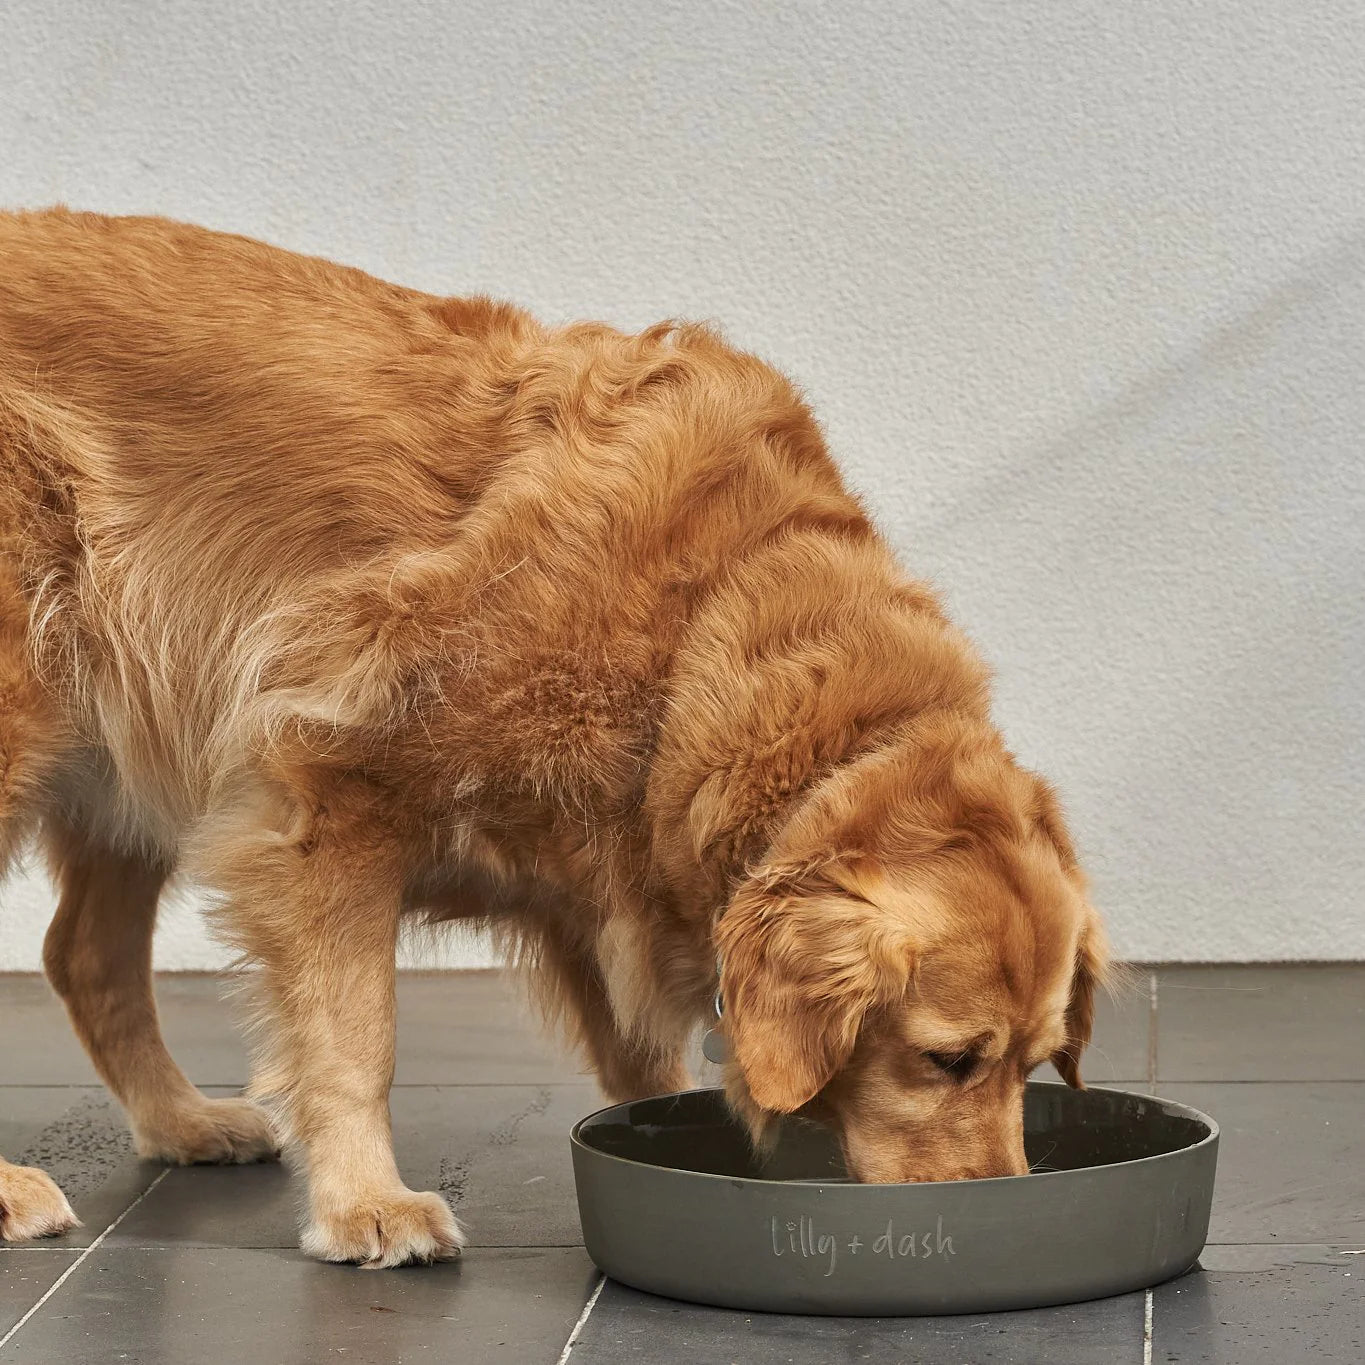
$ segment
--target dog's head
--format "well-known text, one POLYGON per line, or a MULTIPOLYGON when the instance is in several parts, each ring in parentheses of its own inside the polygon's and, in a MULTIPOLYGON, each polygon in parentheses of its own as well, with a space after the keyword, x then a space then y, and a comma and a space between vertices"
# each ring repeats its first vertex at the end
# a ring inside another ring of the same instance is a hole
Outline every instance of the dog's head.
POLYGON ((835 777, 806 803, 735 895, 718 926, 723 991, 733 1062, 726 1079, 732 1101, 759 1136, 770 1116, 805 1109, 837 1127, 850 1174, 862 1181, 945 1180, 1026 1173, 1021 1108, 1027 1074, 1049 1058, 1067 1083, 1080 1088, 1079 1058, 1090 1037, 1093 994, 1105 970, 1105 944, 1051 791, 997 747, 987 743, 878 755, 835 777))

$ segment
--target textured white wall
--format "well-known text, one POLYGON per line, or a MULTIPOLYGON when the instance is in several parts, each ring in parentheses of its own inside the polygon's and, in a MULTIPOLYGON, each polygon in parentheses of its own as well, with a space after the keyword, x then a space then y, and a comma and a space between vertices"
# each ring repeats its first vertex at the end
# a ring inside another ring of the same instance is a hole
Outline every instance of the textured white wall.
MULTIPOLYGON (((1365 13, 1357 3, 960 4, 552 3, 188 3, 56 0, 45 5, 4 4, 0 38, 0 203, 168 213, 326 254, 423 288, 508 295, 554 320, 597 315, 631 327, 671 314, 714 318, 805 384, 852 478, 916 569, 935 579, 1000 672, 999 715, 1021 753, 1061 784, 1121 952, 1147 958, 1365 957, 1365 633, 1360 622, 1365 569, 1365 13)), ((0 921, 0 965, 33 965, 46 892, 23 884, 0 921)), ((185 967, 211 960, 191 915, 167 924, 160 962, 185 967)))

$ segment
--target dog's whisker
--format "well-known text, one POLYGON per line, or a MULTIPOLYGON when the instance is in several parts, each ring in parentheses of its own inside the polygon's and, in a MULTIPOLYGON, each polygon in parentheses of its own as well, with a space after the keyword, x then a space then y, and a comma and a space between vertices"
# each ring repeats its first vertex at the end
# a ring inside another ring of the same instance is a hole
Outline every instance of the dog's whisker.
POLYGON ((1045 1168, 1045 1164, 1049 1158, 1056 1149, 1058 1144, 1054 1143, 1042 1157, 1029 1165, 1029 1173, 1035 1173, 1045 1168))

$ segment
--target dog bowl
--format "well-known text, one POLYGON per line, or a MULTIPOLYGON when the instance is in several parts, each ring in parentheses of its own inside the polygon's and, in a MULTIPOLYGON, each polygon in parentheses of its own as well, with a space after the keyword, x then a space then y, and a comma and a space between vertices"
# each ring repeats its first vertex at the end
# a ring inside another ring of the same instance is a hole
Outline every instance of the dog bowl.
POLYGON ((849 1183, 832 1132, 800 1117, 784 1120, 775 1149, 758 1158, 718 1089, 697 1090, 609 1107, 578 1122, 570 1136, 585 1247, 600 1269, 619 1282, 671 1297, 732 1308, 809 1314, 912 1315, 993 1311, 1072 1302, 1146 1288, 1192 1267, 1205 1244, 1214 1182, 1219 1128, 1194 1109, 1149 1096, 1106 1089, 1074 1091, 1057 1084, 1031 1083, 1025 1096, 1025 1145, 1034 1173, 1024 1177, 886 1185, 849 1183))

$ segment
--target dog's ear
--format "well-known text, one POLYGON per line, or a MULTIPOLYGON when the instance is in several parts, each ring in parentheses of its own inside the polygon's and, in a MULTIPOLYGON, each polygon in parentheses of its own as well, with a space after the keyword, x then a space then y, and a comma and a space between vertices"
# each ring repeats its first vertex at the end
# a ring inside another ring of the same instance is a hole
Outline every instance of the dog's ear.
MULTIPOLYGON (((1084 922, 1078 942, 1065 1019, 1066 1041, 1049 1059, 1061 1077, 1071 1088, 1084 1089, 1079 1067, 1081 1056, 1090 1041, 1093 1028, 1095 990, 1105 981, 1109 971, 1109 952, 1102 921, 1087 900, 1084 922)), ((1056 793, 1046 781, 1034 774, 1037 824, 1054 849, 1063 870, 1081 896, 1086 896, 1086 884, 1056 793)))
POLYGON ((1052 1064, 1067 1086, 1080 1090, 1085 1088, 1080 1072, 1080 1058, 1090 1041, 1093 1028, 1095 991, 1104 981, 1108 968, 1108 951, 1103 929, 1097 914, 1087 907, 1087 919, 1079 939, 1065 1018, 1066 1042, 1051 1057, 1052 1064))
POLYGON ((815 1096, 850 1057, 864 1016, 872 1007, 892 1002, 907 990, 914 956, 906 926, 824 869, 808 867, 768 867, 742 884, 721 919, 716 939, 722 962, 722 991, 729 1044, 755 1104, 768 1112, 791 1113, 815 1096))

